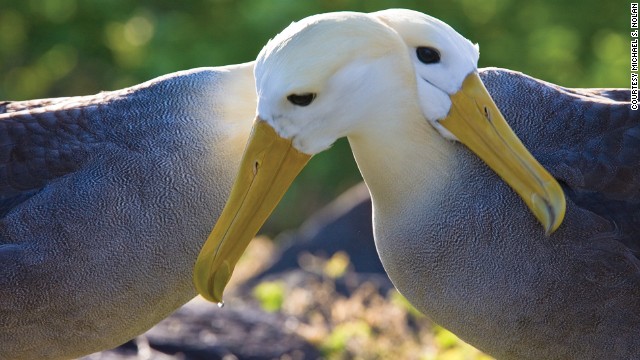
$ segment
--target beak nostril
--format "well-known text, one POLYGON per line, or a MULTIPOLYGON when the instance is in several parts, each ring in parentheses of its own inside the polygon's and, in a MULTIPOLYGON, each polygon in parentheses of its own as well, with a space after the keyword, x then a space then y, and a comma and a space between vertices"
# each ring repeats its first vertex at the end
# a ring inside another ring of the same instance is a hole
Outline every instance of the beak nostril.
POLYGON ((257 174, 260 164, 261 163, 257 160, 255 160, 253 166, 253 175, 255 176, 257 174))
POLYGON ((491 118, 491 114, 489 110, 485 105, 484 108, 484 115, 486 119, 490 121, 492 120, 491 118))

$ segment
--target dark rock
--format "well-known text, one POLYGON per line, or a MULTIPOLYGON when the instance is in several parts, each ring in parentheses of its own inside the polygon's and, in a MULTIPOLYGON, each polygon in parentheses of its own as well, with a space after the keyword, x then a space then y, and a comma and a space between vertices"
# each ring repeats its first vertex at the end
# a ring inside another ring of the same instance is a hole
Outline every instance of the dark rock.
POLYGON ((278 240, 284 243, 278 255, 273 257, 274 261, 268 268, 248 282, 247 286, 251 287, 267 278, 292 270, 300 269, 299 259, 302 254, 307 253, 326 259, 341 251, 349 256, 350 265, 353 272, 360 274, 380 274, 389 281, 377 253, 373 239, 371 202, 368 190, 363 182, 347 191, 331 203, 307 220, 297 231, 280 235, 278 240))
POLYGON ((115 349, 86 356, 82 360, 166 359, 205 360, 223 359, 228 360, 238 359, 255 360, 288 358, 289 359, 318 359, 321 355, 316 348, 294 333, 296 321, 279 314, 272 314, 262 311, 256 307, 250 307, 235 300, 232 305, 221 308, 197 297, 143 335, 115 349))

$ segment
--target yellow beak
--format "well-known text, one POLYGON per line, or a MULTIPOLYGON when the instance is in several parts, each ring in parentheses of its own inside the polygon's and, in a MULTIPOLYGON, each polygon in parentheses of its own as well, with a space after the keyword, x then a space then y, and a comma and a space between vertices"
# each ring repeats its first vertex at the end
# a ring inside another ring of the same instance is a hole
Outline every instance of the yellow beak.
MULTIPOLYGON (((224 210, 199 255, 194 268, 194 283, 198 292, 207 299, 214 302, 221 302, 224 289, 229 280, 237 262, 249 243, 275 207, 297 175, 312 156, 300 152, 292 146, 291 140, 281 138, 263 119, 257 118, 243 156, 238 174, 224 210)), ((449 131, 474 152, 497 173, 520 195, 548 233, 555 231, 562 222, 565 211, 565 198, 560 185, 531 155, 510 128, 485 88, 477 73, 472 73, 465 80, 461 89, 451 97, 452 105, 449 115, 439 123, 449 131)))
POLYGON ((528 151, 509 126, 493 101, 477 73, 473 71, 464 81, 461 89, 451 97, 452 106, 448 116, 440 121, 441 125, 453 134, 464 144, 476 154, 516 191, 543 226, 548 235, 559 227, 564 217, 566 205, 563 191, 558 183, 537 161, 528 151))
POLYGON ((240 168, 229 198, 215 226, 204 245, 195 264, 193 281, 198 292, 207 299, 214 302, 221 302, 223 291, 231 276, 237 262, 249 243, 278 203, 294 179, 312 156, 300 152, 292 146, 291 140, 281 138, 265 121, 257 118, 240 164, 240 168))

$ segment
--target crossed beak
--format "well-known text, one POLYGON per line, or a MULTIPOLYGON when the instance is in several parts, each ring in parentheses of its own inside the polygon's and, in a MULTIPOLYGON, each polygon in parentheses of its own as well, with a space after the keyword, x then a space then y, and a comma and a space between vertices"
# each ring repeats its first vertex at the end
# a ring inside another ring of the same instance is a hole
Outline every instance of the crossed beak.
MULTIPOLYGON (((201 251, 195 264, 193 280, 197 290, 203 297, 214 302, 221 302, 224 289, 229 280, 237 262, 249 243, 269 216, 292 182, 312 156, 302 153, 293 147, 291 140, 280 137, 272 127, 258 117, 255 122, 241 162, 240 168, 227 203, 214 228, 201 251)), ((467 76, 460 90, 451 96, 452 106, 449 114, 439 122, 476 154, 519 194, 548 234, 556 230, 563 220, 565 209, 565 199, 560 185, 532 156, 513 132, 499 111, 476 72, 467 76)))

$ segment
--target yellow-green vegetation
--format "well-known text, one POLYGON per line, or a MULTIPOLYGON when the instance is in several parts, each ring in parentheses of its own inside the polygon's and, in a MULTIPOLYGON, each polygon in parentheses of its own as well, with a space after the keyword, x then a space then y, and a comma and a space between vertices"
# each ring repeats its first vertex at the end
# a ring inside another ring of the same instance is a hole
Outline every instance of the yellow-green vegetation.
POLYGON ((349 359, 481 360, 487 360, 491 358, 457 338, 454 334, 435 324, 419 312, 400 294, 394 289, 383 295, 372 282, 353 283, 349 297, 336 292, 336 282, 354 275, 350 269, 348 254, 339 252, 327 260, 307 254, 301 257, 306 279, 303 286, 291 287, 283 280, 264 282, 255 287, 253 293, 259 304, 267 311, 278 312, 296 321, 289 321, 291 330, 319 348, 326 359, 334 360, 349 359))
POLYGON ((254 297, 258 300, 263 310, 270 312, 275 312, 280 310, 284 301, 285 293, 285 288, 283 283, 279 281, 274 281, 272 282, 263 282, 254 288, 253 293, 254 297))
POLYGON ((349 256, 345 252, 339 251, 332 256, 326 263, 323 270, 324 274, 331 278, 338 278, 343 276, 347 270, 349 263, 349 256))

